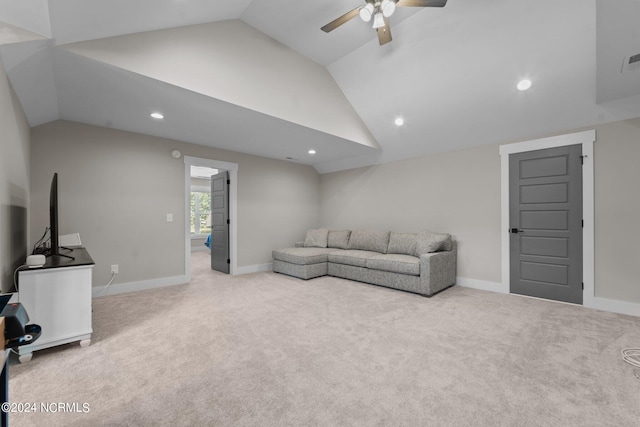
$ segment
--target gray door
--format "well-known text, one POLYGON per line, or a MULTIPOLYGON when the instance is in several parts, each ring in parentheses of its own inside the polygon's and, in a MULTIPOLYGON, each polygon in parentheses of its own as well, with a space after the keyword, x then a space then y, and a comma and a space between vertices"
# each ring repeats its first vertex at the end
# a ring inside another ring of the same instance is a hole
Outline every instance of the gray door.
POLYGON ((514 293, 573 303, 582 304, 582 170, 581 144, 509 155, 510 181, 510 291, 514 293))
POLYGON ((212 226, 211 231, 211 268, 220 272, 229 273, 230 269, 229 242, 229 183, 228 172, 223 172, 211 177, 211 222, 212 226))

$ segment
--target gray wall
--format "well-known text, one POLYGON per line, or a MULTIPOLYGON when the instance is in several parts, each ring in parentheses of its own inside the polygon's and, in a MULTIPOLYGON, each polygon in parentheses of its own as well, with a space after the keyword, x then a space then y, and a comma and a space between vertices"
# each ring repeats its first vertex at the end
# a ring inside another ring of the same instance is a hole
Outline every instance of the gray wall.
POLYGON ((49 185, 54 172, 59 172, 60 233, 79 232, 83 242, 97 262, 94 271, 94 286, 108 282, 110 264, 119 264, 120 274, 114 283, 123 283, 182 275, 184 271, 184 160, 171 158, 171 150, 177 147, 184 155, 238 163, 238 267, 271 263, 271 250, 275 247, 289 245, 304 235, 305 230, 318 222, 319 200, 319 175, 311 167, 127 132, 64 121, 57 121, 32 129, 31 182, 31 213, 30 228, 33 235, 40 233, 48 223, 47 209, 49 185), (173 213, 174 222, 166 223, 166 213, 173 213))
POLYGON ((497 147, 492 145, 389 163, 381 165, 322 175, 321 180, 321 224, 331 228, 373 228, 407 232, 426 230, 451 233, 458 242, 459 254, 458 276, 468 278, 498 282, 501 276, 500 261, 500 162, 497 147))
POLYGON ((594 145, 595 185, 595 276, 596 296, 640 303, 640 183, 640 118, 603 125, 597 127, 597 141, 594 145))
POLYGON ((16 268, 24 263, 28 249, 28 229, 27 224, 29 192, 29 128, 26 118, 9 82, 3 66, 0 62, 0 281, 2 292, 7 292, 13 289, 13 273, 16 268))
MULTIPOLYGON (((458 277, 495 282, 501 282, 500 213, 500 166, 499 145, 495 144, 325 175, 321 176, 321 225, 334 228, 359 228, 368 227, 413 232, 425 229, 452 233, 459 243, 458 277)), ((640 118, 598 126, 595 147, 595 296, 631 302, 640 303, 640 292, 638 260, 640 236, 640 198, 638 188, 640 181, 640 169, 637 165, 640 154, 640 118)))

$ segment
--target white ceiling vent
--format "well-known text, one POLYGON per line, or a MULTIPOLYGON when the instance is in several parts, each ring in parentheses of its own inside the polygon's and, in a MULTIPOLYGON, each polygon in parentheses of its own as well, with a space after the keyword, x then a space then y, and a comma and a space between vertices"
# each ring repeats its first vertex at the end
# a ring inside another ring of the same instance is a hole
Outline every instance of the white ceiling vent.
POLYGON ((640 53, 633 55, 624 58, 622 67, 621 72, 623 73, 640 70, 640 53))

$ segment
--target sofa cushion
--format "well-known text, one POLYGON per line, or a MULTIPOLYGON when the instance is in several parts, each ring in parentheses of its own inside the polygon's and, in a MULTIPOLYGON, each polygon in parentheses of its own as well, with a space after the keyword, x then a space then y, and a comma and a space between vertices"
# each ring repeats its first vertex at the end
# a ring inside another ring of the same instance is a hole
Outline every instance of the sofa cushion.
POLYGON ((326 248, 328 241, 328 229, 311 229, 307 231, 307 232, 304 244, 305 247, 311 247, 326 248))
POLYGON ((420 276, 420 258, 411 255, 395 254, 385 254, 383 255, 378 255, 371 257, 366 260, 366 267, 370 269, 386 271, 396 273, 420 276))
POLYGON ((329 230, 328 235, 328 241, 327 246, 331 248, 347 249, 349 244, 349 240, 351 232, 350 230, 329 230))
POLYGON ((416 252, 416 241, 417 237, 415 233, 399 233, 391 232, 390 235, 387 253, 390 254, 401 254, 414 256, 416 252))
POLYGON ((422 254, 445 250, 451 250, 451 236, 447 233, 435 233, 428 231, 423 231, 417 234, 416 249, 415 255, 419 257, 422 254))
POLYGON ((364 230, 355 230, 351 232, 348 249, 371 251, 386 254, 388 246, 390 231, 364 230))
POLYGON ((358 250, 338 250, 340 251, 331 252, 328 256, 328 261, 333 263, 349 265, 361 267, 366 267, 366 263, 367 259, 380 254, 379 253, 370 251, 358 250))
POLYGON ((327 262, 329 253, 340 250, 333 248, 321 248, 306 247, 302 248, 287 248, 275 250, 272 251, 272 259, 300 265, 307 265, 325 262, 327 262))

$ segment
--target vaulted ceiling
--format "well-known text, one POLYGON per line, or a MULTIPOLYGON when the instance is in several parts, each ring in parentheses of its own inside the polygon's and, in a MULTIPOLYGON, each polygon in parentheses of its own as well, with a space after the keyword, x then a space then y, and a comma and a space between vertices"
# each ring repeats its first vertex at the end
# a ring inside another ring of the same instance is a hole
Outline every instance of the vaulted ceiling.
POLYGON ((364 5, 364 0, 109 0, 0 0, 0 58, 32 127, 60 118, 313 165, 323 173, 478 145, 530 139, 605 122, 640 116, 640 63, 629 65, 629 58, 640 53, 640 33, 635 22, 640 15, 640 0, 449 0, 444 8, 400 8, 389 18, 394 41, 380 47, 374 29, 357 18, 326 34, 320 27, 353 8, 364 5), (518 91, 515 84, 525 77, 534 83, 529 91, 518 91), (166 119, 159 121, 148 117, 151 111, 161 111, 166 119), (402 128, 393 125, 396 117, 405 119, 402 128))

